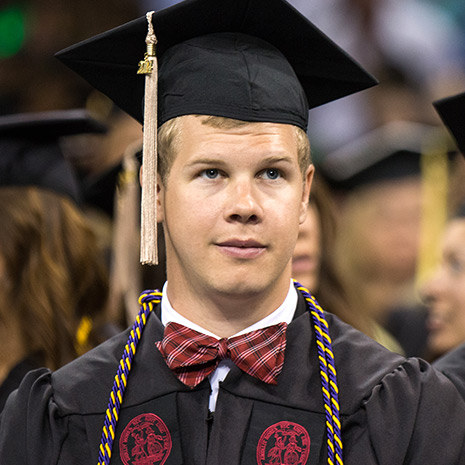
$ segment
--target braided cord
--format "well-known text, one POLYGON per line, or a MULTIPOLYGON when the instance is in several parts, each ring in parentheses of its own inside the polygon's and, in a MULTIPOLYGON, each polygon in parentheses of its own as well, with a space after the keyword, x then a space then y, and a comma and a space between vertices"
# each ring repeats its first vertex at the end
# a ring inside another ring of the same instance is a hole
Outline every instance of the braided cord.
MULTIPOLYGON (((294 281, 295 288, 302 293, 306 301, 313 320, 317 343, 319 358, 321 386, 325 405, 328 452, 328 465, 335 465, 335 460, 338 465, 343 465, 342 454, 341 425, 339 415, 338 390, 331 341, 323 311, 314 297, 298 282, 294 281)), ((132 328, 119 365, 106 411, 99 453, 98 465, 110 465, 111 454, 118 418, 134 356, 149 315, 152 311, 154 306, 161 301, 162 295, 159 291, 146 291, 139 296, 140 311, 132 328)))
POLYGON ((294 279, 294 284, 297 290, 301 292, 305 299, 312 317, 315 331, 319 360, 321 385, 325 406, 327 436, 328 450, 328 465, 343 465, 342 451, 343 450, 339 409, 338 390, 335 365, 331 339, 329 333, 329 327, 324 315, 324 311, 310 292, 294 279))
POLYGON ((145 291, 139 298, 139 304, 142 305, 131 330, 129 338, 125 346, 124 351, 115 378, 108 405, 106 412, 99 451, 98 465, 110 465, 113 442, 115 437, 116 426, 119 416, 120 409, 126 388, 129 374, 135 354, 149 315, 153 309, 155 305, 161 301, 162 294, 158 291, 145 291))

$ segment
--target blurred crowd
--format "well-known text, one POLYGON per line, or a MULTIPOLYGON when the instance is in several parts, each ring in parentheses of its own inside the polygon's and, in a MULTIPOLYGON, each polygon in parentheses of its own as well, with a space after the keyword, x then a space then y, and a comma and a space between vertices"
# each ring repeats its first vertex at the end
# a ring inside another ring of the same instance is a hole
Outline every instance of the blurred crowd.
MULTIPOLYGON (((462 0, 289 0, 300 11, 352 55, 380 81, 377 87, 332 103, 310 112, 309 135, 317 175, 310 196, 309 215, 301 230, 293 261, 294 277, 315 294, 321 305, 395 352, 433 360, 465 340, 465 191, 463 183, 465 164, 431 105, 434 100, 465 90, 465 5, 462 0)), ((0 183, 0 335, 13 350, 0 359, 0 386, 17 364, 27 361, 27 369, 38 364, 56 368, 129 324, 137 311, 137 294, 145 288, 161 288, 164 282, 163 243, 160 247, 160 265, 153 267, 139 265, 139 176, 142 125, 112 105, 110 101, 60 64, 53 54, 65 47, 143 15, 149 9, 159 10, 177 2, 168 0, 61 0, 5 0, 0 7, 0 116, 84 108, 107 128, 105 133, 79 133, 60 135, 59 146, 76 177, 80 192, 80 202, 63 201, 60 195, 46 197, 41 188, 16 191, 0 183), (40 312, 36 323, 25 324, 26 314, 40 312), (49 250, 32 246, 46 239, 52 243, 49 250), (63 277, 78 262, 70 277, 63 277), (88 300, 78 300, 81 292, 88 300)))

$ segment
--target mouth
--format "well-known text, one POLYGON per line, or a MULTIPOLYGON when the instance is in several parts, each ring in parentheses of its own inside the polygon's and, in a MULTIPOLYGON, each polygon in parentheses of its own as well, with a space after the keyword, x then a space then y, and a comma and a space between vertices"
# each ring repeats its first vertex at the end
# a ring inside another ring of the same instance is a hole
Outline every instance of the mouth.
POLYGON ((446 325, 446 321, 445 318, 435 314, 430 314, 427 319, 426 325, 429 332, 435 333, 440 331, 444 329, 446 325))
POLYGON ((251 259, 256 258, 264 253, 267 248, 265 245, 257 241, 250 239, 243 240, 239 239, 231 239, 216 244, 219 248, 222 253, 233 258, 244 259, 251 259))

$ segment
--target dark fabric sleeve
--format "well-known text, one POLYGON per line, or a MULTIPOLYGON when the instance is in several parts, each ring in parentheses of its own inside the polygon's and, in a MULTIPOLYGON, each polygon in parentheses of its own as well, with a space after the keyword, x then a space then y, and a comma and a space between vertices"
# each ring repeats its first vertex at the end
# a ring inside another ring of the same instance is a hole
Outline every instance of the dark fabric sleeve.
POLYGON ((345 439, 348 443, 345 465, 371 464, 400 465, 404 464, 415 465, 457 465, 465 464, 465 404, 450 381, 421 359, 409 359, 395 370, 384 377, 364 402, 359 410, 345 420, 343 429, 347 432, 345 439))
POLYGON ((465 400, 465 344, 462 344, 461 346, 445 355, 433 363, 433 366, 438 370, 445 374, 453 383, 458 390, 464 400, 465 400))
POLYGON ((57 464, 63 442, 67 434, 67 417, 61 417, 57 407, 53 400, 53 395, 51 383, 51 372, 45 369, 39 369, 27 374, 19 388, 10 395, 0 418, 0 464, 5 465, 53 465, 57 464))

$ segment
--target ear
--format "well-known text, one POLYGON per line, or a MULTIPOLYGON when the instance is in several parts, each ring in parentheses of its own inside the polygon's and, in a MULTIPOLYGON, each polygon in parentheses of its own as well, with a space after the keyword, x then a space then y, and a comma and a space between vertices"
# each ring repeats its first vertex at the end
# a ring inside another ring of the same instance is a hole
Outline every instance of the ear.
POLYGON ((304 179, 302 197, 301 202, 301 206, 299 220, 299 224, 302 224, 305 220, 307 215, 307 211, 310 193, 312 183, 315 169, 313 163, 307 168, 304 179))
POLYGON ((158 174, 157 181, 157 220, 158 224, 163 222, 165 217, 164 210, 164 206, 165 204, 164 199, 165 191, 165 187, 161 178, 160 174, 158 174))

